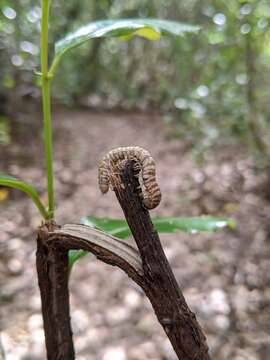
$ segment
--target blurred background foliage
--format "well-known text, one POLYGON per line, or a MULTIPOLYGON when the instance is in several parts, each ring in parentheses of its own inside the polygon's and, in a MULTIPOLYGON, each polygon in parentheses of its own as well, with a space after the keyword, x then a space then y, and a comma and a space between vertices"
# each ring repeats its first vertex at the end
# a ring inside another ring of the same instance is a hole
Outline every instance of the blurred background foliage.
MULTIPOLYGON (((260 153, 268 153, 267 140, 269 136, 270 112, 269 98, 270 68, 270 0, 252 0, 248 1, 224 0, 215 1, 205 0, 117 0, 69 0, 52 0, 50 32, 51 55, 55 41, 68 32, 83 24, 95 19, 130 17, 159 17, 202 26, 201 34, 180 38, 163 38, 155 43, 139 38, 126 43, 116 39, 96 40, 74 50, 61 64, 53 90, 54 101, 71 106, 85 105, 91 108, 109 109, 118 108, 137 110, 160 109, 164 115, 164 121, 174 128, 173 135, 186 138, 197 144, 196 151, 200 153, 214 143, 244 141, 260 153)), ((40 98, 37 76, 33 73, 39 69, 40 2, 35 0, 0 0, 0 143, 8 143, 8 114, 24 107, 25 99, 40 98)))

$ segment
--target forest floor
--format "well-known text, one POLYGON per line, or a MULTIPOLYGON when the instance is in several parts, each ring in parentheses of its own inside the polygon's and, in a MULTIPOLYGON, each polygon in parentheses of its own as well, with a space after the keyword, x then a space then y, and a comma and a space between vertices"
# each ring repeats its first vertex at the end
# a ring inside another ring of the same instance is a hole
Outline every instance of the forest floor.
MULTIPOLYGON (((268 360, 270 351, 270 194, 269 179, 266 172, 258 172, 243 147, 239 145, 217 146, 205 154, 205 161, 199 165, 193 159, 190 144, 183 140, 170 138, 170 132, 160 116, 154 114, 94 113, 84 110, 74 110, 59 108, 56 112, 54 121, 56 193, 57 206, 56 217, 58 223, 78 223, 83 215, 94 215, 100 217, 124 217, 112 191, 104 197, 100 194, 97 184, 97 161, 109 150, 117 146, 138 145, 150 150, 156 162, 158 177, 163 196, 160 206, 152 211, 150 215, 179 216, 188 216, 207 214, 233 217, 237 223, 237 228, 214 233, 161 235, 161 239, 177 279, 188 303, 195 313, 206 333, 213 360, 268 360)), ((75 265, 70 281, 72 321, 77 359, 114 360, 172 360, 176 357, 154 315, 149 302, 137 287, 118 269, 105 265, 89 254, 75 265)), ((0 303, 0 355, 7 360, 45 360, 44 343, 38 286, 35 269, 35 231, 41 220, 34 206, 22 193, 11 190, 0 203, 0 280, 1 284, 0 303)), ((0 152, 1 169, 35 184, 45 200, 45 182, 39 128, 25 117, 24 131, 20 125, 14 132, 12 144, 0 152)))

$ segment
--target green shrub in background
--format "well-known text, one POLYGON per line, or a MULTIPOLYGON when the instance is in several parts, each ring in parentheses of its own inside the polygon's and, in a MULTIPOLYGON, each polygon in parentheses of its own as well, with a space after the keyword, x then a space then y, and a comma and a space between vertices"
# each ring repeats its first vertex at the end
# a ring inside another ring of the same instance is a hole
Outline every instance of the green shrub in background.
MULTIPOLYGON (((82 26, 73 31, 66 34, 59 40, 55 43, 51 58, 50 60, 49 36, 50 0, 43 0, 40 26, 41 30, 40 39, 40 72, 36 72, 40 79, 42 94, 43 124, 43 137, 44 155, 46 167, 47 189, 47 198, 48 208, 44 205, 35 188, 31 185, 21 180, 7 174, 0 172, 0 185, 17 189, 22 191, 30 197, 40 212, 44 220, 54 219, 55 211, 54 180, 54 172, 52 130, 51 87, 60 63, 68 59, 70 54, 91 40, 111 38, 115 38, 119 40, 129 40, 137 36, 150 40, 159 40, 162 35, 172 35, 180 37, 190 33, 198 33, 199 27, 177 22, 163 20, 150 18, 141 18, 93 21, 82 26)), ((179 230, 189 231, 212 230, 222 228, 226 226, 231 226, 231 221, 224 219, 204 217, 203 218, 187 219, 165 218, 159 224, 161 231, 172 232, 179 230)), ((93 226, 97 226, 106 229, 108 225, 110 231, 115 229, 118 235, 120 225, 120 234, 122 237, 122 231, 125 227, 125 235, 128 230, 125 223, 119 224, 119 220, 98 219, 91 217, 91 224, 89 218, 85 221, 93 226)), ((17 14, 14 9, 7 7, 3 9, 9 17, 16 18, 17 14)), ((75 67, 73 73, 77 72, 75 67)))
MULTIPOLYGON (((147 1, 143 0, 115 1, 72 0, 68 2, 61 0, 53 0, 52 7, 50 46, 57 40, 57 34, 66 33, 89 21, 106 18, 157 17, 203 25, 204 33, 199 37, 192 37, 189 41, 183 42, 177 37, 171 40, 163 37, 159 43, 143 41, 136 39, 132 42, 120 42, 113 37, 103 41, 98 40, 84 45, 77 49, 62 63, 53 93, 55 99, 68 105, 85 104, 94 107, 109 108, 117 106, 129 109, 158 107, 164 111, 166 120, 174 123, 177 127, 179 136, 188 137, 198 144, 201 150, 215 143, 222 137, 225 142, 234 137, 249 142, 253 148, 265 153, 267 139, 263 139, 261 134, 267 130, 267 119, 269 119, 268 83, 270 78, 270 60, 269 41, 270 5, 268 0, 239 1, 229 0, 225 2, 221 1, 197 0, 189 1, 167 0, 147 1), (73 68, 80 68, 81 72, 73 72, 73 68)), ((33 69, 37 67, 39 56, 37 44, 41 11, 39 2, 27 0, 17 2, 5 0, 1 1, 0 34, 0 59, 2 64, 0 94, 7 93, 24 84, 18 96, 32 91, 33 69)))

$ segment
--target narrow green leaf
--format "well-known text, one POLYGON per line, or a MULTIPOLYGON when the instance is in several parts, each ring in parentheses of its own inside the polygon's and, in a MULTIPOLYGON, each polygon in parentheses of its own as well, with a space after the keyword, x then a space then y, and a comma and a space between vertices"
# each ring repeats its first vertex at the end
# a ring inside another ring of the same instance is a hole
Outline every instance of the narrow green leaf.
POLYGON ((61 58, 65 53, 75 47, 80 45, 93 38, 110 37, 116 37, 127 40, 135 36, 140 36, 151 40, 155 40, 159 39, 161 35, 169 35, 182 36, 187 33, 197 33, 200 29, 200 27, 172 21, 157 19, 138 19, 134 18, 134 19, 103 20, 89 23, 70 33, 56 43, 55 48, 55 57, 49 74, 53 76, 61 58))
MULTIPOLYGON (((208 216, 201 216, 199 217, 171 217, 153 218, 152 221, 157 231, 161 233, 173 233, 181 231, 193 234, 200 232, 212 232, 220 230, 227 227, 233 229, 237 226, 234 220, 229 218, 208 216)), ((81 223, 107 232, 116 237, 123 239, 130 236, 131 232, 125 219, 117 219, 99 218, 91 216, 81 218, 81 223)), ((82 250, 73 250, 69 252, 69 263, 71 267, 80 258, 88 254, 88 253, 82 250)))
POLYGON ((181 231, 193 234, 200 232, 214 232, 222 229, 227 227, 231 228, 235 228, 235 224, 234 220, 222 217, 204 216, 198 217, 181 217, 179 218, 175 217, 171 217, 157 218, 152 220, 158 232, 165 233, 169 233, 181 231))
MULTIPOLYGON (((163 233, 171 233, 175 232, 182 231, 193 234, 199 232, 210 232, 217 231, 223 228, 227 227, 231 228, 235 228, 235 223, 233 219, 228 219, 223 217, 203 216, 198 217, 169 217, 153 218, 152 220, 155 227, 158 232, 163 233)), ((126 220, 118 219, 114 219, 98 218, 90 216, 88 217, 84 217, 80 220, 83 224, 101 229, 117 237, 125 238, 131 235, 131 233, 126 220)))
POLYGON ((22 191, 28 195, 33 201, 39 210, 41 214, 45 219, 49 219, 49 214, 48 212, 42 203, 36 189, 31 185, 25 182, 7 174, 0 172, 0 185, 3 186, 14 188, 22 191))

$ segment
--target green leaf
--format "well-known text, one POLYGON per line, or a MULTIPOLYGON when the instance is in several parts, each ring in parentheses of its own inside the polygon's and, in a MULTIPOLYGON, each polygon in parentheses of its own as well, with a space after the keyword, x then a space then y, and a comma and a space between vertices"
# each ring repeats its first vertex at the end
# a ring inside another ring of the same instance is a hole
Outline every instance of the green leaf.
POLYGON ((181 217, 179 218, 175 217, 171 217, 157 218, 152 220, 158 232, 165 233, 171 233, 181 231, 193 234, 200 232, 212 232, 220 230, 227 227, 233 229, 236 225, 234 220, 222 217, 204 216, 198 217, 181 217))
POLYGON ((31 185, 16 178, 7 174, 0 172, 0 185, 3 186, 14 188, 22 191, 28 195, 33 201, 39 210, 41 214, 45 219, 49 219, 49 214, 44 206, 41 201, 36 189, 31 185))
POLYGON ((200 29, 200 27, 172 21, 157 19, 138 19, 134 18, 134 19, 102 20, 89 23, 70 33, 56 43, 55 48, 55 57, 50 72, 49 72, 52 77, 55 72, 55 70, 62 56, 68 51, 80 45, 93 38, 110 37, 116 37, 124 40, 128 40, 135 36, 140 36, 152 40, 158 40, 161 35, 169 35, 182 36, 187 33, 197 33, 200 29))
MULTIPOLYGON (((153 218, 152 221, 157 231, 161 233, 173 233, 181 231, 193 234, 200 232, 212 232, 220 230, 227 227, 233 229, 237 226, 234 220, 229 218, 208 216, 201 216, 199 217, 169 217, 153 218)), ((131 232, 125 219, 117 219, 99 218, 91 216, 81 218, 81 223, 107 232, 112 235, 122 239, 129 237, 131 232)), ((80 258, 88 254, 88 253, 82 250, 73 250, 69 252, 69 263, 71 267, 80 258)))
MULTIPOLYGON (((158 232, 163 233, 172 233, 182 231, 193 234, 200 232, 211 232, 219 230, 226 227, 235 228, 235 223, 233 219, 228 219, 223 217, 201 216, 199 217, 169 217, 153 218, 152 220, 155 227, 158 232)), ((97 218, 91 216, 87 217, 83 217, 80 223, 103 230, 117 237, 121 238, 125 238, 131 235, 131 233, 126 220, 116 219, 97 218)))

